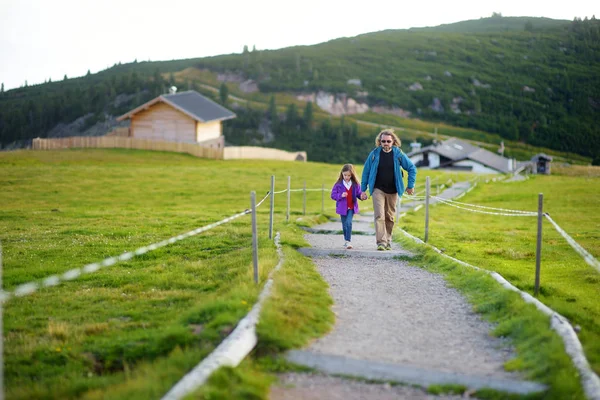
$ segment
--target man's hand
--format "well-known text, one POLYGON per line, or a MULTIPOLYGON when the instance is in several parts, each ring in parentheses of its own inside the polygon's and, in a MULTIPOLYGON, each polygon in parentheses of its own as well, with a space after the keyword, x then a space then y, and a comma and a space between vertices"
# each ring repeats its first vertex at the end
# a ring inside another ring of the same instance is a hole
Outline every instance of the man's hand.
POLYGON ((361 193, 360 199, 364 201, 365 199, 366 201, 368 197, 366 193, 362 192, 364 193, 361 193))
POLYGON ((405 192, 406 192, 406 194, 410 195, 414 195, 415 191, 414 188, 407 188, 405 192))

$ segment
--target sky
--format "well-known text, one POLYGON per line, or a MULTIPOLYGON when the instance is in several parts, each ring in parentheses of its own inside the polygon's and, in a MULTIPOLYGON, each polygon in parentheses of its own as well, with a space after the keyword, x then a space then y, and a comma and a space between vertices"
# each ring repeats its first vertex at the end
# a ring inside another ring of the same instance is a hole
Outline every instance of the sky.
POLYGON ((600 17, 600 2, 587 0, 555 1, 491 0, 487 1, 455 0, 384 0, 303 0, 291 2, 266 0, 229 0, 225 1, 187 0, 154 1, 148 0, 0 0, 0 82, 4 83, 5 90, 44 82, 50 78, 54 81, 63 79, 65 74, 70 78, 84 75, 89 70, 94 73, 107 68, 118 62, 151 61, 192 58, 242 52, 244 45, 260 50, 315 44, 341 37, 350 37, 365 33, 391 29, 431 26, 490 16, 495 12, 508 16, 527 16, 569 20, 594 16, 600 17))

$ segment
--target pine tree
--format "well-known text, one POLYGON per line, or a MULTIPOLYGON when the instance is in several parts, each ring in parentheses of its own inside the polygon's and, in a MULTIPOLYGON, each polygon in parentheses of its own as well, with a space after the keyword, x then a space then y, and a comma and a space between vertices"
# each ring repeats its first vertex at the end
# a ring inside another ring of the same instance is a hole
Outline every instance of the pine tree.
POLYGON ((277 114, 277 109, 275 101, 275 96, 272 95, 269 102, 268 115, 268 116, 271 120, 272 123, 275 123, 277 118, 278 112, 277 114))
POLYGON ((220 99, 221 103, 225 106, 227 103, 229 95, 229 91, 227 85, 223 82, 220 87, 219 94, 220 99))
POLYGON ((308 130, 312 129, 313 122, 314 122, 312 101, 311 103, 310 101, 306 103, 306 104, 303 116, 303 119, 306 126, 308 130))

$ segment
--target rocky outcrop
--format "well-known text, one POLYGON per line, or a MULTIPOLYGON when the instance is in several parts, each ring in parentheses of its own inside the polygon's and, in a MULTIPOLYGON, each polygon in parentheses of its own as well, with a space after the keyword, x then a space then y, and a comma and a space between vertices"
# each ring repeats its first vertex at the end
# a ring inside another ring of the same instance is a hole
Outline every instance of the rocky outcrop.
POLYGON ((391 107, 393 108, 382 106, 375 106, 371 108, 373 112, 383 114, 390 114, 398 116, 405 118, 410 118, 411 114, 411 112, 407 110, 401 109, 403 108, 391 107))
POLYGON ((488 89, 492 87, 491 86, 490 84, 486 84, 482 83, 477 79, 476 78, 472 78, 472 84, 477 87, 488 89))
POLYGON ((257 92, 259 91, 258 84, 253 80, 250 79, 240 83, 239 86, 240 90, 244 92, 245 93, 252 93, 257 92))
POLYGON ((418 82, 416 82, 412 84, 408 87, 408 90, 412 91, 416 91, 423 90, 423 86, 418 82))
POLYGON ((329 113, 337 116, 347 114, 358 114, 367 112, 369 108, 368 104, 358 102, 345 94, 340 94, 334 95, 327 92, 320 91, 316 93, 298 95, 297 99, 304 101, 310 101, 316 104, 320 108, 329 113))

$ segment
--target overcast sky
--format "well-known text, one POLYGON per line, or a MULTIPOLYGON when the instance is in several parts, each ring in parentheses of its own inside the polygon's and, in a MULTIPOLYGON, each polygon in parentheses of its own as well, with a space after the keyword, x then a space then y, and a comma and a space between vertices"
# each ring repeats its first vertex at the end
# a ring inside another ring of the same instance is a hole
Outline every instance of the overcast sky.
POLYGON ((94 73, 120 62, 180 59, 241 52, 244 45, 261 49, 274 49, 296 45, 310 45, 336 38, 389 29, 431 26, 490 16, 494 11, 506 16, 532 16, 571 20, 575 17, 600 17, 600 2, 587 0, 555 1, 492 0, 488 1, 450 0, 388 0, 302 0, 298 1, 242 0, 217 1, 201 0, 172 0, 168 1, 132 0, 0 0, 0 79, 6 90, 28 84, 40 83, 49 78, 53 80, 84 75, 89 70, 94 73))

